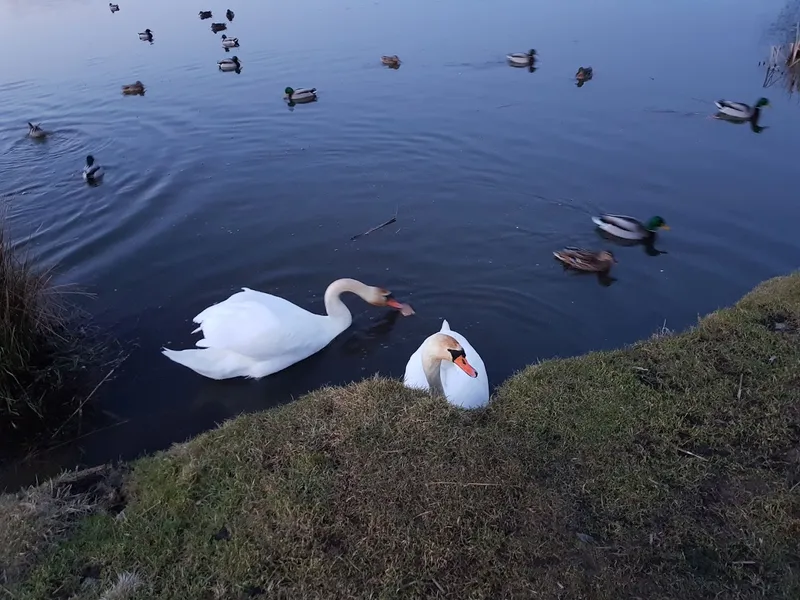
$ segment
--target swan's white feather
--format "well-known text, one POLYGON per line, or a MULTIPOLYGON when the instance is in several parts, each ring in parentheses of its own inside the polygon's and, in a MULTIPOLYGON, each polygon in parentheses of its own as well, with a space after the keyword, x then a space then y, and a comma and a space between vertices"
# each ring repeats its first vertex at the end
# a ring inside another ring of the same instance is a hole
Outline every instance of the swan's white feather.
MULTIPOLYGON (((442 361, 440 368, 443 389, 448 402, 456 406, 467 409, 479 408, 486 405, 489 400, 489 390, 488 377, 485 365, 481 357, 465 337, 459 333, 450 329, 448 321, 444 320, 441 327, 440 332, 452 336, 460 343, 465 352, 467 360, 477 372, 477 377, 472 378, 451 362, 442 361)), ((422 357, 422 345, 412 355, 407 364, 404 377, 404 386, 411 388, 429 390, 429 385, 424 372, 422 357)))
POLYGON ((193 319, 199 326, 194 332, 202 332, 203 336, 196 344, 202 350, 163 351, 167 357, 207 377, 221 379, 240 376, 258 378, 277 372, 312 355, 326 346, 350 324, 350 319, 344 320, 311 313, 282 298, 246 288, 224 301, 207 308, 193 319))

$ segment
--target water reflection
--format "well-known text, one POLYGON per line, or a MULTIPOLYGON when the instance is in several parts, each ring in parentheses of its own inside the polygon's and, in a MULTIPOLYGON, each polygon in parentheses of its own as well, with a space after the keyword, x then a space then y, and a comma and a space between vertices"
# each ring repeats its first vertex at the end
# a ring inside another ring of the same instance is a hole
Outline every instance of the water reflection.
POLYGON ((651 236, 641 240, 632 240, 619 238, 599 228, 595 228, 596 234, 606 241, 610 242, 621 247, 628 247, 641 246, 647 255, 652 256, 658 256, 669 252, 657 249, 655 245, 658 235, 655 233, 651 236))

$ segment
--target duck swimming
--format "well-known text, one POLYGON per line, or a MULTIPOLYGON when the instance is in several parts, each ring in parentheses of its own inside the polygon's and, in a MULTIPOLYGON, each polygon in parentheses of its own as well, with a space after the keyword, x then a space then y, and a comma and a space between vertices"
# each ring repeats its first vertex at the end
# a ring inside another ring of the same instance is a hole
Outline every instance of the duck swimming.
POLYGON ((224 34, 221 36, 222 40, 222 46, 227 49, 239 47, 238 38, 229 38, 224 34))
POLYGON ((82 174, 83 180, 91 183, 99 181, 104 176, 104 172, 101 166, 95 162, 95 158, 91 155, 86 156, 86 164, 83 170, 82 174))
POLYGON ((148 41, 152 42, 153 40, 153 35, 150 29, 149 28, 144 31, 145 32, 141 32, 137 35, 139 35, 139 39, 143 41, 148 41))
POLYGON ((630 216, 604 214, 598 217, 592 217, 592 221, 596 224, 598 228, 614 237, 627 240, 652 240, 655 236, 657 230, 661 229, 666 230, 670 229, 662 217, 658 216, 654 216, 644 223, 630 216))
POLYGON ((47 132, 46 132, 40 127, 40 123, 35 125, 30 122, 28 122, 29 129, 28 136, 35 139, 43 139, 47 136, 47 132))
POLYGON ((199 18, 202 20, 209 19, 207 18, 212 18, 212 11, 200 11, 199 14, 199 18))
POLYGON ((593 71, 592 67, 580 67, 576 73, 575 78, 579 87, 583 85, 587 81, 591 80, 593 76, 593 71))
POLYGON ((120 9, 118 4, 115 4, 109 3, 109 7, 111 12, 114 13, 119 11, 120 9))
POLYGON ((594 251, 573 247, 568 247, 558 251, 553 252, 554 257, 562 263, 565 267, 581 271, 599 273, 607 273, 616 261, 612 253, 604 250, 600 251, 594 251))
POLYGON ((234 17, 235 16, 233 11, 229 9, 227 9, 226 13, 226 17, 228 20, 229 21, 233 21, 234 17))
POLYGON ((383 65, 393 68, 399 68, 401 61, 397 55, 393 55, 389 56, 382 56, 381 61, 383 65))
POLYGON ((217 33, 220 31, 226 30, 228 26, 224 23, 212 23, 211 28, 212 32, 217 33))
POLYGON ((755 106, 752 107, 744 103, 722 100, 715 101, 715 104, 720 114, 735 119, 739 119, 744 121, 749 120, 757 120, 760 114, 761 107, 766 107, 770 106, 769 99, 762 97, 756 102, 755 106))
POLYGON ((137 80, 134 84, 122 85, 122 93, 126 95, 144 95, 145 88, 141 81, 137 80))
POLYGON ((235 56, 230 59, 224 59, 218 62, 218 68, 223 71, 239 71, 241 67, 241 64, 237 56, 235 56))
POLYGON ((305 103, 312 102, 317 100, 316 88, 302 88, 294 89, 288 86, 285 90, 285 99, 292 103, 305 103))
POLYGON ((506 58, 511 66, 520 67, 524 67, 533 66, 536 58, 536 51, 532 49, 527 53, 516 53, 508 54, 506 58))

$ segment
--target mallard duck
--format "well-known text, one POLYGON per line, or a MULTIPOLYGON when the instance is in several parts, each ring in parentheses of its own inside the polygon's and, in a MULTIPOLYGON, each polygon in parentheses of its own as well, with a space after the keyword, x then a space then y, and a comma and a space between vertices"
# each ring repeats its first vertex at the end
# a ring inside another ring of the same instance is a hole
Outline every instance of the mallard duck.
POLYGON ((28 121, 29 129, 28 136, 35 139, 41 139, 45 138, 48 134, 40 127, 40 123, 35 125, 28 121))
POLYGON ((212 32, 217 33, 220 31, 226 30, 228 26, 224 23, 212 23, 211 27, 212 31, 212 32))
POLYGON ((225 71, 237 71, 241 68, 241 64, 237 56, 235 56, 230 59, 224 59, 218 62, 218 66, 220 70, 225 71))
POLYGON ((233 11, 229 9, 227 9, 226 13, 226 17, 228 20, 229 21, 233 21, 235 15, 233 11))
POLYGON ((139 39, 143 41, 152 41, 153 39, 153 35, 150 29, 149 28, 144 31, 145 32, 141 32, 137 35, 139 35, 139 39))
POLYGON ((298 103, 305 103, 317 100, 316 88, 302 88, 294 89, 288 86, 285 90, 285 99, 291 102, 298 103))
POLYGON ((655 216, 649 219, 647 223, 643 223, 632 217, 628 216, 604 214, 598 217, 592 217, 593 222, 602 230, 609 234, 618 238, 630 240, 645 240, 653 238, 658 229, 670 230, 663 218, 659 216, 655 216))
POLYGON ((238 38, 229 38, 224 34, 221 36, 222 40, 222 44, 223 48, 234 48, 239 46, 238 38))
POLYGON ((145 88, 141 81, 137 80, 134 84, 124 85, 122 87, 122 93, 126 95, 143 95, 145 91, 145 88))
POLYGON ((397 55, 393 55, 391 56, 382 56, 381 59, 382 64, 393 68, 397 68, 400 66, 401 62, 397 55))
POLYGON ((98 164, 97 165, 94 158, 91 154, 86 157, 86 164, 82 173, 83 179, 88 182, 95 182, 102 178, 104 174, 102 167, 98 164))
POLYGON ((511 66, 522 67, 532 66, 535 61, 536 52, 533 48, 527 53, 516 53, 508 54, 506 58, 511 66))
POLYGON ((594 251, 573 247, 567 247, 562 250, 553 252, 554 257, 564 264, 564 266, 573 269, 588 272, 607 273, 616 261, 612 253, 606 250, 598 251, 594 251))
POLYGON ((575 77, 577 81, 581 82, 582 81, 587 81, 591 79, 593 75, 593 71, 592 67, 579 67, 575 77))
POLYGON ((202 20, 210 18, 212 18, 212 11, 200 11, 199 14, 199 18, 202 20))
POLYGON ((109 7, 111 12, 114 13, 120 10, 119 6, 120 5, 116 4, 109 3, 109 7))
POLYGON ((715 104, 720 114, 736 119, 746 120, 757 119, 761 107, 766 107, 770 106, 769 100, 763 97, 756 102, 754 108, 744 103, 722 100, 716 101, 715 104))

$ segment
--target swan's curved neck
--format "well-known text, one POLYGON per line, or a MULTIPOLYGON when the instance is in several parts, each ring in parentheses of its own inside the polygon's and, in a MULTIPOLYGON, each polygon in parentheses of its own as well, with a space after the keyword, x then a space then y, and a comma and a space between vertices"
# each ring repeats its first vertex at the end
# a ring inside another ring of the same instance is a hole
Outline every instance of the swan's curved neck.
POLYGON ((340 279, 331 283, 326 290, 324 300, 327 316, 344 330, 352 323, 352 315, 350 311, 341 299, 341 294, 345 292, 351 292, 365 298, 367 294, 368 286, 354 279, 340 279))
POLYGON ((432 395, 445 396, 441 375, 441 367, 442 359, 437 357, 426 343, 426 347, 423 351, 422 361, 423 365, 423 370, 432 395))

